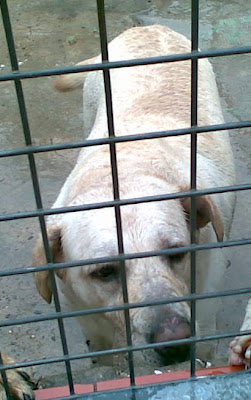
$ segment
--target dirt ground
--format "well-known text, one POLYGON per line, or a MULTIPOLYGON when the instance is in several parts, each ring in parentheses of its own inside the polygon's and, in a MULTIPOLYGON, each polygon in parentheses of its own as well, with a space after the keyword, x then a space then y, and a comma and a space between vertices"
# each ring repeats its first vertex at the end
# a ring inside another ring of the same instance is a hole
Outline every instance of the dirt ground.
MULTIPOLYGON (((9 0, 9 7, 19 62, 21 70, 45 69, 72 64, 95 55, 99 52, 99 38, 95 0, 53 0, 33 1, 9 0)), ((78 140, 82 138, 82 90, 66 94, 56 93, 51 86, 51 77, 24 81, 23 86, 32 136, 34 144, 44 144, 78 140)), ((190 32, 190 2, 162 0, 108 0, 106 4, 107 27, 109 40, 130 26, 161 23, 189 36, 190 32)), ((245 0, 201 1, 200 18, 200 49, 211 49, 250 45, 251 4, 245 0)), ((250 120, 250 55, 239 55, 212 60, 219 88, 226 122, 250 120)), ((62 351, 56 322, 45 322, 36 324, 19 325, 0 329, 0 349, 13 356, 18 361, 31 360, 62 355, 62 351)), ((37 294, 32 275, 22 275, 0 279, 0 319, 4 320, 35 316, 54 312, 53 307, 46 304, 37 294)), ((27 157, 21 156, 1 160, 1 181, 0 214, 31 210, 35 208, 27 157)), ((38 223, 35 218, 1 223, 0 260, 0 269, 24 267, 30 264, 38 223)), ((68 150, 36 155, 36 160, 44 207, 51 206, 71 168, 77 152, 68 150)), ((23 147, 24 141, 13 82, 1 82, 0 111, 1 149, 23 147)), ((228 262, 222 289, 249 287, 251 282, 250 263, 250 245, 227 249, 228 262)), ((218 316, 218 332, 237 331, 243 317, 246 295, 221 300, 218 316)), ((247 183, 250 176, 250 135, 246 129, 231 131, 237 171, 237 183, 247 183)), ((238 197, 231 238, 238 239, 250 237, 251 202, 247 192, 240 192, 238 197)), ((91 367, 89 361, 73 362, 73 369, 78 381, 85 382, 95 380, 108 379, 118 372, 109 367, 91 367)), ((63 364, 51 364, 34 369, 35 377, 41 376, 43 385, 61 384, 66 381, 63 364)), ((73 319, 67 319, 66 324, 70 353, 86 351, 79 327, 73 319)), ((3 30, 0 27, 0 73, 6 73, 11 69, 3 30)), ((216 364, 227 362, 227 341, 222 341, 218 347, 216 364)), ((140 372, 152 372, 146 368, 140 372)))

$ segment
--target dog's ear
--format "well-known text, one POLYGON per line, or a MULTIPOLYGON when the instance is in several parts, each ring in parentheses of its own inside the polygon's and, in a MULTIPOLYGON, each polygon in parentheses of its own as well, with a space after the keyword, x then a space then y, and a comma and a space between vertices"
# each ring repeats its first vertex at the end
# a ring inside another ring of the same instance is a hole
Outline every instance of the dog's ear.
MULTIPOLYGON (((207 223, 211 222, 215 232, 218 241, 223 241, 224 233, 224 229, 222 219, 219 211, 215 203, 211 197, 206 195, 204 196, 197 197, 197 229, 204 227, 207 223)), ((189 197, 181 199, 181 201, 184 208, 187 213, 190 214, 191 202, 189 197)))
MULTIPOLYGON (((61 240, 61 229, 59 225, 52 225, 47 227, 47 234, 50 248, 53 259, 53 263, 63 262, 64 258, 61 240)), ((45 270, 46 271, 35 272, 35 280, 37 288, 41 296, 50 304, 52 297, 52 290, 49 271, 45 270)), ((37 241, 33 255, 33 265, 39 266, 47 264, 47 261, 44 249, 43 241, 41 236, 37 241)), ((61 279, 65 280, 65 275, 67 271, 65 269, 59 270, 61 269, 57 270, 56 269, 56 273, 61 279)))

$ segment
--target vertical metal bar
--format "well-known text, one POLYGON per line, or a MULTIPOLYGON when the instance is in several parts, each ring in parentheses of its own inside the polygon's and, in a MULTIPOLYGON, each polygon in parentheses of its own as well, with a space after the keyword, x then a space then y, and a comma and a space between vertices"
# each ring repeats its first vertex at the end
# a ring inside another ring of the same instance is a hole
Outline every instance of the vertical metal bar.
MULTIPOLYGON (((191 60, 191 126, 197 126, 198 102, 198 59, 196 58, 191 60)), ((199 25, 199 0, 191 0, 191 52, 198 51, 199 25)), ((197 133, 193 132, 191 134, 191 141, 190 182, 191 190, 196 190, 197 186, 197 133)), ((197 199, 194 195, 191 199, 190 226, 190 236, 191 244, 196 244, 197 214, 197 199)), ((190 288, 191 294, 196 293, 196 252, 191 252, 191 266, 190 281, 191 279, 190 288)), ((191 335, 196 337, 196 300, 191 300, 191 335)), ((196 354, 196 344, 192 342, 191 347, 190 370, 191 376, 195 376, 196 368, 195 362, 196 354)))
MULTIPOLYGON (((14 40, 11 25, 8 8, 6 0, 1 0, 1 9, 6 38, 12 69, 14 72, 19 70, 14 40)), ((15 81, 15 86, 24 135, 26 146, 28 146, 32 144, 31 136, 28 119, 22 87, 21 81, 19 79, 15 81)), ((42 201, 34 156, 32 153, 28 154, 28 158, 36 204, 37 209, 39 210, 43 209, 42 201)), ((45 252, 47 263, 52 263, 53 259, 50 248, 46 228, 44 216, 39 216, 39 220, 45 252)), ((64 356, 69 354, 63 320, 62 318, 58 318, 58 324, 64 356)), ((53 292, 56 312, 60 312, 61 308, 55 279, 54 271, 49 271, 53 292)), ((67 375, 70 393, 74 395, 74 390, 73 379, 71 369, 70 361, 65 361, 67 375)))
MULTIPOLYGON (((102 60, 103 61, 109 61, 105 13, 103 0, 97 0, 97 4, 99 25, 102 60)), ((109 137, 115 136, 114 129, 114 125, 111 88, 110 71, 105 69, 103 72, 105 91, 107 113, 108 131, 109 137)), ((119 186, 117 162, 116 151, 116 144, 114 143, 109 144, 110 150, 110 156, 112 173, 113 189, 113 195, 115 200, 119 200, 120 197, 119 192, 119 186)), ((114 206, 115 212, 117 234, 118 246, 118 250, 119 254, 124 254, 123 234, 122 227, 121 212, 119 204, 114 206)), ((121 260, 120 265, 120 272, 124 303, 129 304, 127 285, 125 262, 121 260)), ((126 329, 127 345, 132 347, 132 339, 130 317, 129 309, 124 310, 126 329)), ((131 386, 135 386, 135 377, 133 357, 133 351, 128 351, 128 360, 131 386)))

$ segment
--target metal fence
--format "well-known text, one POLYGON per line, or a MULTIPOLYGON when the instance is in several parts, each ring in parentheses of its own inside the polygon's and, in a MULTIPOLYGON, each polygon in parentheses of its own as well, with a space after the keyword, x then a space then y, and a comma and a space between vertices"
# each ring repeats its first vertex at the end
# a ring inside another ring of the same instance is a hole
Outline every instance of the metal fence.
POLYGON ((251 127, 251 121, 234 122, 208 126, 197 126, 198 59, 251 53, 251 47, 239 47, 216 50, 198 51, 199 28, 199 0, 191 0, 191 49, 190 53, 113 62, 109 62, 104 4, 104 0, 97 0, 97 5, 102 59, 103 63, 52 69, 20 72, 18 64, 7 4, 7 0, 1 0, 1 10, 12 69, 12 73, 0 75, 0 81, 14 81, 22 124, 26 147, 0 151, 0 157, 13 157, 27 154, 37 209, 33 211, 0 215, 0 222, 34 217, 39 219, 47 262, 48 264, 36 267, 18 268, 0 271, 0 277, 31 273, 39 271, 49 270, 54 294, 55 312, 49 315, 0 322, 0 327, 52 320, 57 320, 63 349, 63 356, 18 363, 4 366, 0 361, 0 369, 8 398, 11 398, 5 371, 10 369, 59 362, 64 362, 66 369, 70 394, 66 399, 76 399, 82 397, 75 394, 71 366, 71 361, 95 356, 110 355, 121 353, 127 353, 130 373, 130 388, 133 397, 136 389, 133 356, 134 351, 180 344, 191 344, 191 377, 195 377, 195 350, 197 342, 229 338, 251 332, 231 332, 224 334, 201 336, 196 336, 196 301, 200 299, 206 299, 250 293, 251 289, 247 288, 202 294, 196 294, 195 278, 196 274, 196 252, 201 250, 246 245, 251 244, 251 238, 217 243, 209 243, 201 245, 196 243, 196 200, 197 196, 208 194, 247 190, 251 189, 251 184, 242 184, 225 187, 219 187, 202 190, 196 190, 196 171, 197 135, 209 132, 251 127), (106 100, 109 137, 100 139, 40 146, 33 146, 22 86, 22 80, 25 79, 84 71, 94 71, 103 70, 106 100), (114 133, 112 98, 110 78, 110 69, 171 62, 178 62, 184 60, 191 60, 191 127, 180 129, 158 132, 149 132, 138 135, 134 134, 116 137, 114 133), (113 201, 53 209, 47 209, 43 208, 34 154, 44 152, 101 145, 108 143, 110 150, 114 197, 113 201), (191 187, 189 191, 179 193, 120 200, 119 186, 116 157, 116 143, 173 136, 178 135, 191 135, 191 187), (180 198, 189 197, 191 201, 190 231, 191 245, 179 248, 130 254, 124 253, 120 206, 125 205, 180 198), (115 210, 119 255, 111 257, 106 257, 54 264, 49 245, 46 229, 45 217, 49 215, 95 209, 113 206, 115 210), (191 294, 184 297, 138 303, 128 303, 128 298, 125 267, 126 260, 187 252, 191 252, 191 294), (66 312, 61 311, 57 288, 54 273, 58 269, 115 261, 120 262, 121 280, 124 304, 111 307, 105 307, 96 309, 66 312), (134 346, 132 342, 129 310, 134 308, 174 303, 182 301, 191 301, 191 338, 158 343, 134 346), (69 355, 64 326, 64 318, 97 313, 111 312, 123 309, 126 323, 127 346, 119 348, 89 353, 69 355))

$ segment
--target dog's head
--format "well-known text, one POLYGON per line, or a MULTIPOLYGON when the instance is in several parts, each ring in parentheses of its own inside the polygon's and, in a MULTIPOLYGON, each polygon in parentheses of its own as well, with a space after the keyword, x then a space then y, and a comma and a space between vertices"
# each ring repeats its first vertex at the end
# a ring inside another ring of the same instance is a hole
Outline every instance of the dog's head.
MULTIPOLYGON (((189 245, 189 231, 188 216, 190 209, 190 203, 188 199, 177 200, 122 206, 121 211, 124 251, 130 253, 183 247, 189 245)), ((118 255, 118 246, 116 220, 114 210, 110 208, 83 212, 63 214, 58 224, 49 224, 47 230, 50 248, 54 263, 118 255)), ((182 296, 187 293, 187 285, 189 281, 190 268, 189 255, 181 251, 169 256, 141 258, 132 259, 125 262, 128 295, 130 303, 135 303, 182 296)), ((121 264, 117 262, 91 264, 79 267, 56 269, 55 271, 64 292, 77 309, 85 308, 107 307, 123 303, 123 291, 121 285, 121 264)), ((130 309, 133 344, 157 343, 190 337, 190 308, 186 302, 178 302, 167 305, 130 309)), ((90 315, 83 323, 87 338, 94 344, 94 348, 118 347, 125 337, 124 313, 120 310, 103 314, 90 315)), ((212 198, 204 196, 197 199, 197 223, 198 231, 211 222, 218 240, 223 240, 223 227, 218 210, 212 198)), ((163 347, 157 351, 169 362, 184 360, 189 355, 189 346, 163 347)), ((52 289, 49 271, 34 273, 38 290, 46 301, 50 302, 52 298, 52 289)), ((47 263, 43 247, 42 239, 39 239, 34 253, 34 265, 42 265, 47 263)), ((89 197, 86 202, 94 202, 89 197)))

